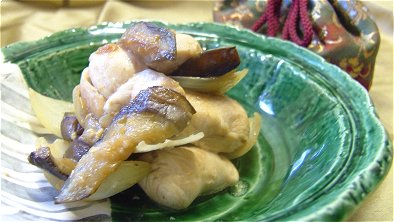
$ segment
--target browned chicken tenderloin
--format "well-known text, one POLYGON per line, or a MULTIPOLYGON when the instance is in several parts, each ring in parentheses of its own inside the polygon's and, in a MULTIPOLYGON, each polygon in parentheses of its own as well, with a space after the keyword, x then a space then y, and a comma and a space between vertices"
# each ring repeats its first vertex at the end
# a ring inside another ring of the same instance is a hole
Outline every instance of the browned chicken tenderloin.
POLYGON ((186 127, 195 111, 185 97, 172 90, 161 87, 152 87, 141 91, 131 103, 120 111, 106 131, 102 139, 95 144, 80 160, 56 198, 56 203, 62 203, 75 201, 84 199, 94 193, 104 179, 116 169, 122 161, 127 159, 133 152, 137 144, 142 141, 149 143, 158 143, 178 133, 186 127))

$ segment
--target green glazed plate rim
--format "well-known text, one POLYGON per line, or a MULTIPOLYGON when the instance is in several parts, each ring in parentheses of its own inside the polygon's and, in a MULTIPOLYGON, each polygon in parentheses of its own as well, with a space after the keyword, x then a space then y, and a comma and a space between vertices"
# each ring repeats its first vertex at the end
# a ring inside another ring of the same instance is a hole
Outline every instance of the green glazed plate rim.
MULTIPOLYGON (((307 66, 311 69, 323 74, 323 78, 329 80, 335 87, 337 92, 345 92, 349 95, 353 95, 353 98, 346 98, 353 103, 363 103, 366 110, 359 110, 355 111, 363 121, 375 126, 380 137, 372 140, 375 151, 374 161, 361 169, 357 169, 356 177, 347 183, 348 187, 341 191, 339 196, 329 202, 321 202, 317 201, 314 206, 309 206, 305 209, 295 209, 291 212, 287 212, 284 218, 295 220, 335 220, 339 218, 344 219, 349 216, 366 196, 366 195, 374 190, 387 174, 391 166, 393 153, 391 140, 385 130, 378 117, 374 106, 366 90, 346 73, 337 67, 327 62, 320 56, 302 47, 296 45, 290 42, 257 34, 245 29, 241 29, 223 24, 198 22, 199 23, 186 23, 172 24, 156 21, 152 21, 167 27, 193 34, 194 33, 200 35, 204 34, 214 37, 219 35, 219 33, 226 33, 227 37, 236 39, 241 43, 251 46, 268 53, 275 51, 276 56, 307 66), (379 168, 380 173, 376 176, 376 168, 379 168), (373 178, 372 181, 367 178, 373 178)), ((103 23, 87 28, 77 28, 58 32, 42 39, 32 42, 20 42, 11 44, 1 49, 5 62, 18 63, 41 51, 52 47, 50 40, 69 35, 77 36, 81 36, 81 41, 89 41, 88 36, 108 34, 109 40, 114 33, 122 33, 127 26, 138 21, 126 21, 128 22, 110 23, 103 23)), ((30 87, 31 82, 25 78, 30 87)), ((73 44, 71 41, 66 44, 73 44)), ((343 97, 347 94, 341 94, 343 97)))

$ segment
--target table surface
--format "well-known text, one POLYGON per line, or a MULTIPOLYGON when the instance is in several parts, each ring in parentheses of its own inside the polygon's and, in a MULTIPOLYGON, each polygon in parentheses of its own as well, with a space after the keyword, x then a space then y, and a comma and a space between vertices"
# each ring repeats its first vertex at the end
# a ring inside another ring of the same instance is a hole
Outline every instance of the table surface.
MULTIPOLYGON (((136 19, 146 19, 161 20, 174 23, 180 23, 202 21, 208 22, 212 21, 212 15, 213 1, 161 1, 157 2, 147 1, 92 1, 88 2, 79 0, 54 0, 44 3, 36 1, 16 1, 6 0, 1 2, 1 48, 15 41, 26 41, 35 40, 59 31, 70 28, 91 26, 104 21, 115 22, 136 19), (64 2, 68 2, 69 6, 64 6, 64 2)), ((369 1, 364 2, 377 23, 379 27, 382 39, 377 59, 373 84, 370 91, 370 95, 383 124, 386 128, 391 138, 393 138, 393 0, 369 1)), ((368 197, 348 220, 353 221, 393 221, 393 168, 377 190, 368 197)))

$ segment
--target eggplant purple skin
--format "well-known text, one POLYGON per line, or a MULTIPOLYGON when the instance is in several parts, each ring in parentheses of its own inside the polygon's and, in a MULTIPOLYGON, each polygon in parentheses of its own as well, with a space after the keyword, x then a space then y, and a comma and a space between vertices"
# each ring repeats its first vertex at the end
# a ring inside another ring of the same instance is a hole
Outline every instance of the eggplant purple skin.
POLYGON ((71 141, 75 140, 78 137, 82 134, 84 130, 82 126, 79 124, 78 120, 74 114, 70 113, 65 113, 60 126, 62 136, 64 140, 71 141))
POLYGON ((65 113, 65 114, 61 123, 61 130, 62 136, 64 140, 71 141, 71 143, 69 147, 65 153, 63 157, 75 160, 77 163, 83 155, 87 153, 91 146, 87 143, 83 141, 80 137, 85 129, 79 124, 77 117, 72 113, 65 113))
POLYGON ((149 22, 138 22, 131 27, 125 31, 118 42, 119 45, 134 55, 139 57, 147 66, 154 62, 168 60, 176 60, 176 42, 175 33, 167 28, 161 27, 153 23, 149 22))
MULTIPOLYGON (((196 112, 189 102, 184 98, 184 96, 173 90, 165 88, 161 86, 153 86, 145 90, 141 90, 135 98, 131 101, 129 105, 123 107, 114 119, 113 122, 125 115, 132 113, 136 113, 149 112, 154 113, 171 118, 180 117, 167 114, 168 106, 177 106, 179 107, 187 113, 191 113, 189 114, 192 115, 196 112)), ((170 119, 170 121, 175 121, 175 119, 170 119)), ((182 125, 187 124, 182 122, 182 125)))
POLYGON ((90 145, 81 140, 81 139, 78 138, 71 142, 70 146, 66 151, 63 157, 66 158, 68 158, 76 161, 77 162, 81 159, 83 155, 84 155, 88 152, 91 147, 90 145))
POLYGON ((172 73, 168 75, 172 76, 179 76, 202 77, 204 78, 209 77, 217 77, 223 75, 236 68, 240 63, 240 58, 238 53, 236 47, 228 47, 224 48, 218 48, 210 50, 204 51, 199 57, 191 58, 184 63, 176 70, 172 73))
POLYGON ((65 174, 60 171, 52 160, 50 156, 50 151, 49 147, 42 147, 37 150, 32 152, 31 152, 28 158, 29 163, 47 171, 53 175, 57 177, 62 180, 66 180, 69 176, 65 174))

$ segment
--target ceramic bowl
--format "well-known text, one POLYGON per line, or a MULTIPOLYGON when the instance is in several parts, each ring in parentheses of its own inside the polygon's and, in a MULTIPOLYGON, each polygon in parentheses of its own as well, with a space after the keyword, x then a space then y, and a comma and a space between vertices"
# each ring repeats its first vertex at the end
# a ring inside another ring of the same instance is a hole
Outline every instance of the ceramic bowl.
MULTIPOLYGON (((11 209, 19 209, 19 214, 10 213, 9 217, 63 219, 80 219, 84 218, 122 221, 151 220, 156 221, 179 220, 205 221, 210 220, 230 221, 239 220, 249 221, 328 220, 345 220, 356 207, 379 183, 387 173, 392 161, 392 146, 377 116, 366 91, 346 74, 336 67, 325 62, 322 58, 307 50, 291 43, 254 34, 249 31, 212 23, 174 24, 158 24, 192 35, 198 39, 204 49, 236 45, 242 60, 240 68, 249 68, 249 74, 227 94, 241 103, 250 115, 257 111, 263 116, 262 127, 256 146, 243 157, 233 160, 240 173, 240 180, 238 184, 214 195, 199 197, 187 210, 177 211, 161 208, 149 200, 137 186, 106 200, 90 203, 77 203, 65 205, 54 205, 52 201, 57 192, 46 183, 40 170, 27 164, 27 155, 33 148, 34 141, 40 134, 39 126, 34 121, 26 92, 26 88, 13 71, 3 78, 2 89, 2 102, 4 106, 2 118, 2 137, 4 141, 2 160, 3 168, 10 171, 2 180, 3 203, 11 209)), ((73 86, 78 84, 81 71, 88 63, 89 54, 103 44, 116 41, 132 22, 102 24, 86 29, 73 29, 57 33, 38 41, 13 44, 2 49, 5 60, 18 65, 28 86, 44 94, 59 99, 70 100, 73 86)))

